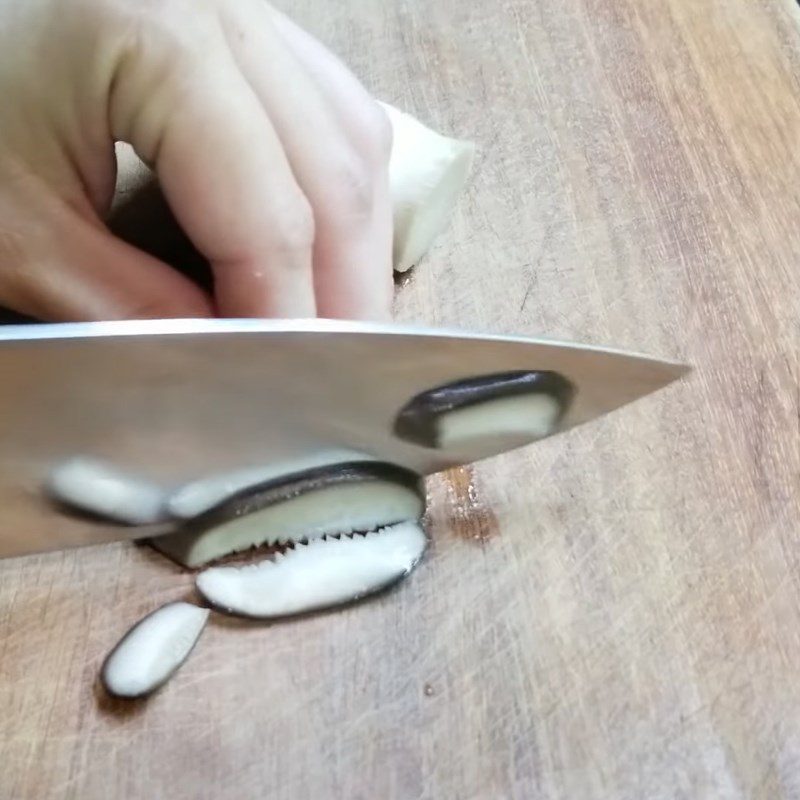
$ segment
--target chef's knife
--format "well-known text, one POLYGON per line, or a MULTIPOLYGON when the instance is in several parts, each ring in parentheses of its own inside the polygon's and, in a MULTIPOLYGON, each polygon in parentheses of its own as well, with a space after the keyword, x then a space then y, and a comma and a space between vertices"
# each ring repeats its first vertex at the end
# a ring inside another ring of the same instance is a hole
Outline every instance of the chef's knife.
POLYGON ((150 535, 164 530, 125 526, 72 514, 52 503, 43 488, 54 467, 75 456, 97 457, 170 486, 224 471, 303 458, 323 450, 347 448, 428 474, 500 453, 509 445, 485 440, 453 449, 435 449, 399 439, 392 427, 398 411, 413 397, 431 388, 479 375, 529 370, 558 372, 575 386, 574 398, 556 433, 584 423, 667 385, 687 371, 685 366, 621 351, 546 340, 389 325, 326 321, 181 320, 0 326, 0 557, 150 535))

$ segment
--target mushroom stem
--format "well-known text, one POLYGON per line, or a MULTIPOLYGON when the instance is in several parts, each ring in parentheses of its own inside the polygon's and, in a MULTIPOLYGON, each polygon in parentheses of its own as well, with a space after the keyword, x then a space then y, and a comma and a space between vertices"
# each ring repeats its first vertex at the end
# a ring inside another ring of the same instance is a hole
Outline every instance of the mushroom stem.
POLYGON ((428 127, 408 113, 403 112, 387 103, 381 103, 389 118, 392 128, 393 140, 389 166, 390 190, 392 196, 394 233, 393 256, 394 270, 403 273, 419 262, 437 237, 446 227, 459 197, 464 190, 474 159, 475 147, 472 142, 446 137, 428 127))

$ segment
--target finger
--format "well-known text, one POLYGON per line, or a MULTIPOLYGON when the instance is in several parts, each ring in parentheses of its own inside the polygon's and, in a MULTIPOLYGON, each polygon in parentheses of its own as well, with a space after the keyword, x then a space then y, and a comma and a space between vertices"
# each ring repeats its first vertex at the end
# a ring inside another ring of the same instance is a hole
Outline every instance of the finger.
MULTIPOLYGON (((375 101, 364 86, 338 57, 318 40, 277 9, 270 7, 270 13, 274 26, 294 55, 333 102, 336 108, 345 112, 375 101)), ((344 119, 353 123, 350 114, 346 114, 344 119)))
POLYGON ((259 101, 238 70, 220 33, 218 42, 211 34, 202 38, 203 52, 176 49, 162 56, 170 61, 165 78, 157 60, 138 51, 119 78, 111 111, 115 137, 129 141, 143 160, 153 164, 170 207, 184 231, 212 266, 219 314, 230 317, 313 317, 316 313, 312 272, 313 220, 311 209, 292 172, 279 139, 259 101))
POLYGON ((26 220, 0 237, 0 305, 40 320, 55 322, 125 319, 198 318, 211 316, 213 311, 210 299, 197 287, 165 264, 117 239, 99 224, 74 213, 58 211, 52 214, 32 231, 26 220))
MULTIPOLYGON (((292 52, 323 92, 331 101, 334 108, 340 115, 342 122, 357 137, 364 134, 382 139, 387 165, 392 145, 391 124, 383 111, 363 85, 339 58, 314 37, 277 9, 272 8, 272 16, 276 28, 292 52), (371 106, 378 111, 378 116, 365 120, 353 110, 371 106)), ((376 206, 385 210, 382 220, 390 245, 393 234, 389 177, 387 168, 377 189, 376 206)), ((394 284, 389 278, 387 291, 390 303, 394 284)), ((388 272, 391 277, 391 264, 388 272)))
POLYGON ((327 317, 383 318, 389 315, 392 289, 391 272, 391 205, 388 193, 388 148, 376 119, 382 112, 369 97, 351 97, 353 108, 337 109, 337 99, 325 95, 276 33, 268 7, 260 0, 247 3, 247 13, 259 17, 259 24, 247 28, 239 6, 228 7, 225 19, 228 41, 242 71, 258 95, 280 137, 294 172, 313 208, 315 225, 314 276, 318 313, 327 317), (360 124, 347 125, 348 117, 360 118, 360 124))

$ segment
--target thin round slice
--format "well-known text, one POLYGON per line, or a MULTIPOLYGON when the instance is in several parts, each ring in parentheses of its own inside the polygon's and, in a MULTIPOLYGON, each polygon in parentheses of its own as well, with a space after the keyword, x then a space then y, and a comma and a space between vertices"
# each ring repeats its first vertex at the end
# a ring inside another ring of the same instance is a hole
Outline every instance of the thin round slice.
POLYGON ((570 405, 574 392, 572 384, 558 373, 546 371, 503 373, 476 377, 441 386, 417 395, 402 408, 393 427, 398 437, 429 448, 456 448, 467 444, 474 446, 482 440, 504 443, 509 446, 524 444, 553 434, 570 405))
POLYGON ((427 537, 417 522, 405 522, 373 533, 314 540, 258 564, 241 567, 215 567, 200 573, 195 581, 199 592, 214 607, 229 614, 260 619, 279 618, 349 603, 387 588, 408 575, 420 560, 427 546, 427 537))
POLYGON ((338 464, 372 460, 370 456, 352 450, 337 449, 325 450, 293 460, 246 467, 201 477, 184 485, 175 491, 169 498, 166 505, 169 515, 177 519, 191 519, 250 487, 263 486, 270 481, 289 475, 301 473, 310 469, 338 464))
POLYGON ((166 492, 160 487, 143 478, 124 471, 110 463, 89 457, 74 457, 60 464, 51 472, 46 485, 47 490, 52 497, 65 505, 114 521, 130 525, 145 525, 162 521, 165 517, 166 492))
POLYGON ((459 197, 464 189, 474 160, 475 146, 472 142, 446 137, 429 128, 411 115, 401 111, 387 103, 381 103, 389 118, 392 128, 393 140, 389 166, 394 228, 393 261, 395 270, 402 273, 417 264, 430 247, 434 240, 446 227, 459 197))
POLYGON ((424 514, 425 496, 420 476, 400 467, 382 462, 354 462, 326 466, 280 477, 246 489, 186 523, 180 531, 152 539, 153 546, 183 566, 196 567, 230 554, 263 544, 277 544, 357 531, 365 531, 407 520, 416 520, 424 514))
POLYGON ((183 602, 173 602, 159 608, 138 622, 120 641, 109 655, 104 663, 101 674, 102 681, 109 694, 122 698, 134 698, 146 696, 162 686, 184 662, 193 649, 205 626, 210 613, 209 609, 183 602))

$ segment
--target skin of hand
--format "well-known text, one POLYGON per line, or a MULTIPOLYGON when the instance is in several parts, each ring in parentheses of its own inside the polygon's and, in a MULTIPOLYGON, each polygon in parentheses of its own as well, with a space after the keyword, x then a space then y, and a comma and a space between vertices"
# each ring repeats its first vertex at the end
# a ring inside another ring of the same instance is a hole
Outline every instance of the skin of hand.
POLYGON ((312 317, 381 319, 389 316, 392 291, 391 253, 392 219, 388 179, 391 127, 382 109, 341 62, 312 37, 262 0, 0 0, 0 305, 46 321, 187 317, 312 317), (115 141, 127 142, 154 172, 177 221, 214 271, 214 298, 166 264, 112 235, 105 224, 116 181, 115 141))

